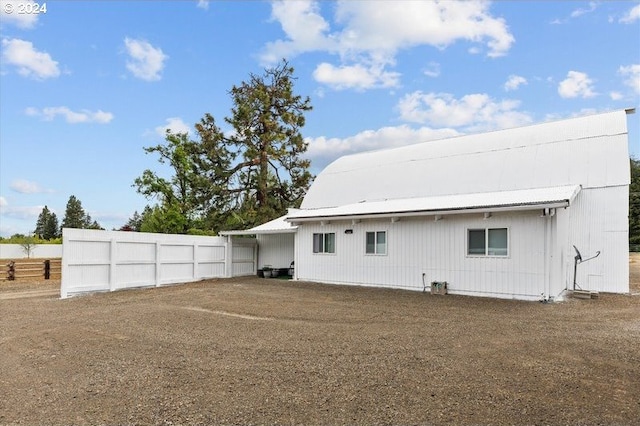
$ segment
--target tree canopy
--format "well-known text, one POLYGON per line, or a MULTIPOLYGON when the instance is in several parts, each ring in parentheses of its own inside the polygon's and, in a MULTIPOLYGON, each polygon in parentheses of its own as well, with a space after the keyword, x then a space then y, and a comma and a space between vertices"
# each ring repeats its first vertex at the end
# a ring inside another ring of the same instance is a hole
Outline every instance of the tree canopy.
POLYGON ((633 158, 630 159, 631 178, 631 182, 629 190, 629 243, 633 245, 640 245, 640 160, 633 158))
POLYGON ((57 238, 60 236, 59 226, 57 217, 55 213, 50 211, 46 205, 45 205, 37 220, 35 228, 34 233, 36 237, 45 240, 49 240, 57 238))
POLYGON ((86 213, 79 199, 78 199, 72 194, 67 202, 64 219, 63 217, 61 228, 97 229, 103 229, 98 223, 98 222, 92 219, 90 215, 86 213))
POLYGON ((154 232, 186 233, 193 229, 220 230, 235 228, 248 228, 286 214, 288 207, 298 207, 312 180, 309 160, 302 158, 308 147, 301 133, 305 120, 305 113, 311 110, 310 100, 294 93, 294 69, 284 60, 277 67, 266 69, 263 75, 250 74, 249 80, 233 87, 229 93, 233 102, 230 116, 223 120, 233 129, 226 133, 221 130, 213 116, 207 113, 195 126, 197 139, 193 141, 187 133, 167 133, 164 144, 146 148, 145 152, 158 154, 160 162, 170 166, 174 175, 165 179, 149 169, 134 181, 137 191, 149 199, 157 199, 159 204, 143 217, 141 229, 154 232))

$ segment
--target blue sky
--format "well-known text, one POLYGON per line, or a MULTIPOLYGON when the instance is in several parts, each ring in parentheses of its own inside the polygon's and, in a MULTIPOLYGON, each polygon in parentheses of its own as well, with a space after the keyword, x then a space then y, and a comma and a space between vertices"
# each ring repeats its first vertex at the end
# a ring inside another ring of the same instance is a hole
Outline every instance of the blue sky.
MULTIPOLYGON (((176 132, 189 131, 205 113, 211 113, 220 125, 231 110, 228 89, 285 57, 295 69, 297 94, 310 96, 313 107, 304 130, 314 174, 340 155, 564 118, 615 109, 638 108, 640 99, 640 2, 533 2, 511 1, 486 2, 374 1, 49 1, 42 3, 0 0, 0 236, 31 232, 44 204, 62 219, 70 194, 80 199, 85 210, 106 229, 119 228, 134 212, 153 202, 136 193, 131 183, 148 168, 164 173, 156 157, 144 153, 143 148, 161 143, 167 126, 176 132)), ((640 158, 640 111, 628 117, 631 153, 640 158)))

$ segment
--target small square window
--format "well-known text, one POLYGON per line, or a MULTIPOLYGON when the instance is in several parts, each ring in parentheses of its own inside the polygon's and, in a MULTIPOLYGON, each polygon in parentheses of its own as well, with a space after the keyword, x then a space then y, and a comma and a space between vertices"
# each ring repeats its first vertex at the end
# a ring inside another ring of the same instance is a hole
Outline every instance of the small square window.
POLYGON ((386 231, 379 231, 375 232, 366 232, 366 254, 386 254, 386 248, 387 244, 386 239, 386 231))
POLYGON ((313 253, 335 253, 335 233, 313 233, 313 253))

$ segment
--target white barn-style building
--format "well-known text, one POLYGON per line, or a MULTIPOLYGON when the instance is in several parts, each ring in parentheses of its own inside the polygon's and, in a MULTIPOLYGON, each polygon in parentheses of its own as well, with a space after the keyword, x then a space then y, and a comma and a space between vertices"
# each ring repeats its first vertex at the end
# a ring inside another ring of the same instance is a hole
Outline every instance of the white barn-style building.
POLYGON ((611 112, 505 130, 427 142, 396 148, 344 156, 327 166, 315 179, 299 209, 292 210, 284 217, 250 230, 224 232, 228 235, 255 234, 258 240, 258 265, 268 264, 283 268, 295 260, 294 280, 382 287, 426 291, 432 282, 446 282, 449 294, 456 294, 528 300, 554 300, 573 288, 591 291, 625 293, 629 292, 628 237, 628 202, 630 178, 627 117, 634 109, 611 112), (579 264, 574 278, 575 252, 576 246, 585 258, 600 252, 595 259, 579 264))

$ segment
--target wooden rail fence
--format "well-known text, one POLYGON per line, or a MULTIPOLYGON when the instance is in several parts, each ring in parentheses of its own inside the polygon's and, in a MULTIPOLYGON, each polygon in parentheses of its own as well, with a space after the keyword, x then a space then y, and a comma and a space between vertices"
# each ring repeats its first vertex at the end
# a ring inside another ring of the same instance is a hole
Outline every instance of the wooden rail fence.
POLYGON ((12 260, 5 265, 5 272, 4 276, 0 276, 0 281, 10 281, 31 278, 38 278, 48 280, 52 278, 59 279, 61 274, 61 259, 48 259, 37 261, 30 259, 16 261, 12 260))

